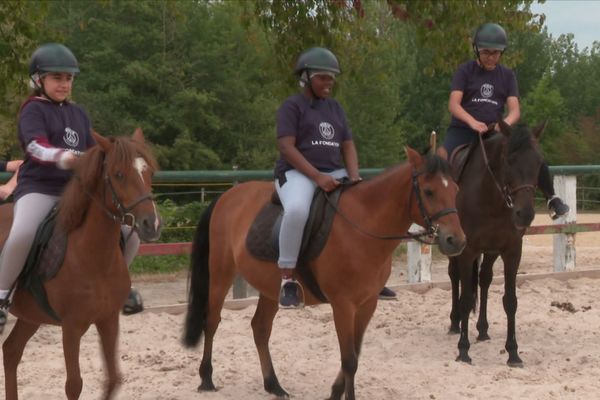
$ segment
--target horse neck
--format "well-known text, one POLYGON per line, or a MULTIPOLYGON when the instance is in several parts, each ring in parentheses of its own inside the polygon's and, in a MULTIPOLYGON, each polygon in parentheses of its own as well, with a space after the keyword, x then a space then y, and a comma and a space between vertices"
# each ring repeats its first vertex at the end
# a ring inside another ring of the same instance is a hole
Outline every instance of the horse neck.
MULTIPOLYGON (((467 183, 477 191, 481 195, 475 196, 480 202, 486 206, 492 205, 495 209, 497 204, 505 201, 497 185, 501 188, 504 186, 505 165, 503 152, 504 154, 506 142, 502 134, 498 133, 488 139, 483 141, 483 148, 479 147, 472 161, 472 165, 468 168, 469 174, 462 181, 467 183), (483 153, 483 149, 485 150, 485 157, 483 153)), ((461 184, 461 191, 465 185, 461 184)))
MULTIPOLYGON (((105 209, 98 201, 92 200, 81 225, 70 235, 76 237, 79 242, 78 244, 84 252, 88 252, 96 258, 101 260, 112 253, 119 248, 120 232, 120 225, 110 218, 105 209)), ((96 192, 96 199, 100 199, 99 194, 96 192)))
MULTIPOLYGON (((406 163, 389 169, 372 179, 354 187, 352 191, 348 192, 353 208, 348 215, 366 231, 377 236, 400 236, 405 234, 411 223, 410 213, 412 192, 412 173, 413 169, 410 164, 406 163)), ((384 240, 376 239, 382 246, 395 248, 400 240, 384 240)), ((353 229, 354 234, 365 236, 353 229)))

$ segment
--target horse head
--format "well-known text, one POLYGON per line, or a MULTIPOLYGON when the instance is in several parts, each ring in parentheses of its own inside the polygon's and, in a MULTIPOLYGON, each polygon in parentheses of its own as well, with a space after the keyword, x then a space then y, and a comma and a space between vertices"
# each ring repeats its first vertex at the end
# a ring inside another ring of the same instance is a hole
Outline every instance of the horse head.
POLYGON ((544 160, 538 148, 538 144, 547 122, 542 123, 531 131, 525 124, 518 124, 511 127, 503 121, 499 121, 500 132, 505 136, 503 155, 503 189, 507 204, 512 210, 512 216, 514 224, 517 228, 527 228, 531 223, 535 215, 534 204, 534 199, 540 168, 544 160))
POLYGON ((460 254, 466 245, 465 235, 461 227, 456 208, 456 198, 458 187, 451 177, 448 163, 440 157, 434 154, 423 156, 413 149, 407 146, 406 150, 407 158, 413 169, 411 205, 410 209, 411 219, 431 232, 436 234, 440 250, 444 255, 453 256, 460 254))

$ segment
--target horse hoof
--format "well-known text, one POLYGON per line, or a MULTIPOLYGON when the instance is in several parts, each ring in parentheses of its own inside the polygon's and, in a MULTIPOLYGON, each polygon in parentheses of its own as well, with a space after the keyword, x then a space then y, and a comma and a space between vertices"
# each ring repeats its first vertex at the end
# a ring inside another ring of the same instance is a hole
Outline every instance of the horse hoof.
POLYGON ((524 363, 523 362, 518 356, 516 360, 511 360, 510 358, 507 362, 507 365, 512 368, 522 368, 524 367, 524 363))
POLYGON ((451 326, 448 331, 448 335, 451 335, 460 334, 460 328, 451 326))
POLYGON ((212 391, 216 392, 217 390, 217 389, 213 383, 212 381, 208 382, 204 382, 204 381, 198 386, 197 391, 199 392, 208 391, 212 391))
POLYGON ((461 362, 463 362, 467 364, 472 365, 472 359, 467 355, 459 355, 456 359, 456 361, 461 362))
POLYGON ((486 333, 484 334, 479 334, 477 338, 478 341, 484 341, 491 340, 490 336, 486 333))

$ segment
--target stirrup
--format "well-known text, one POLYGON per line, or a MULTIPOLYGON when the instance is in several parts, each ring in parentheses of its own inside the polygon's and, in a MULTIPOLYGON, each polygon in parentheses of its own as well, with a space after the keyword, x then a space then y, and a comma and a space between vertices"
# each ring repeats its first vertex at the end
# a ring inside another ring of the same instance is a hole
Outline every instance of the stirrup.
POLYGON ((283 279, 281 284, 279 296, 279 309, 299 309, 303 308, 305 304, 304 299, 304 291, 302 286, 299 282, 292 278, 293 279, 283 279), (293 295, 285 292, 290 291, 295 288, 295 292, 293 295))

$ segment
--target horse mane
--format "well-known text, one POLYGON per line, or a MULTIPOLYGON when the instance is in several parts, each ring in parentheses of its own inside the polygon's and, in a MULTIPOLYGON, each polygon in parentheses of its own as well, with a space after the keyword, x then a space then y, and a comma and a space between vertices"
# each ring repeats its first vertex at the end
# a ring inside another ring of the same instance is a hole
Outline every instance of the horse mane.
POLYGON ((440 173, 444 175, 451 175, 451 169, 449 163, 441 157, 436 154, 429 153, 424 155, 425 165, 423 172, 428 175, 434 175, 440 173))
POLYGON ((519 153, 530 149, 533 147, 532 140, 532 136, 530 131, 526 123, 521 122, 515 125, 511 128, 511 133, 508 141, 507 150, 507 155, 514 155, 519 153))
MULTIPOLYGON (((105 169, 109 174, 115 171, 127 171, 131 169, 135 158, 142 157, 154 171, 158 168, 158 164, 146 144, 127 136, 109 137, 112 147, 107 154, 101 146, 96 145, 89 149, 78 161, 75 166, 73 175, 62 194, 59 204, 58 224, 68 233, 80 226, 83 222, 92 200, 92 196, 96 195, 103 179, 102 175, 105 169)), ((105 199, 97 199, 103 202, 105 199)))

